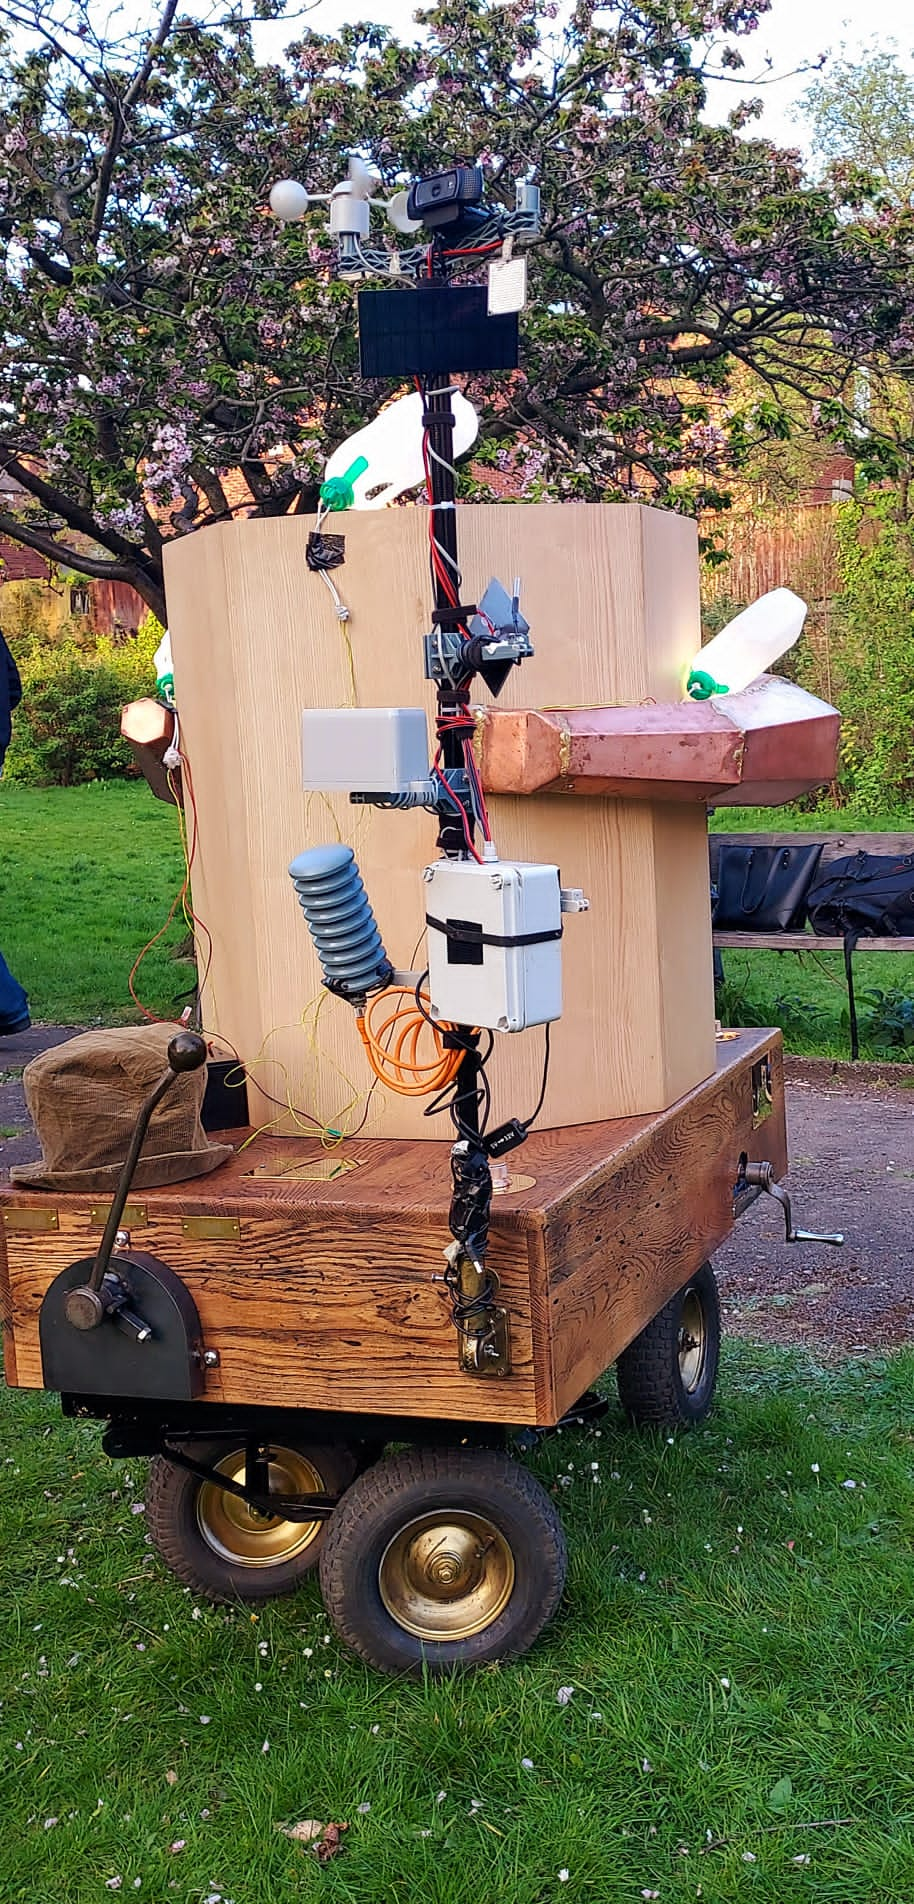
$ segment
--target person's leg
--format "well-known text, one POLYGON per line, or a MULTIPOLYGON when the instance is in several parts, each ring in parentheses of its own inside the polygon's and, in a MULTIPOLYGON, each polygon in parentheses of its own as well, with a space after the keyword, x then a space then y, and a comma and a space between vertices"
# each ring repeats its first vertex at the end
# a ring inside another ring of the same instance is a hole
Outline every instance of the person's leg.
POLYGON ((25 990, 13 976, 0 952, 0 1036, 8 1035, 15 1031, 27 1029, 29 1025, 28 1000, 25 990))

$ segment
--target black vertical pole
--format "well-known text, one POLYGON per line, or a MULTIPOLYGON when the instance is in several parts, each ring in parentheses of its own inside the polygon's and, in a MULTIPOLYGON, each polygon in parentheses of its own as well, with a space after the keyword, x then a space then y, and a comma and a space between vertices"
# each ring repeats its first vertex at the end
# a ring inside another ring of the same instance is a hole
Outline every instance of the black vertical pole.
MULTIPOLYGON (((431 531, 453 586, 453 595, 459 602, 460 582, 457 545, 456 488, 453 454, 454 421, 449 380, 443 376, 425 395, 425 426, 428 432, 430 451, 431 531)), ((468 688, 456 689, 440 681, 437 688, 439 735, 444 769, 463 771, 463 735, 449 723, 467 718, 468 688)), ((464 1132, 479 1138, 479 1069, 476 1045, 466 1048, 460 1067, 455 1108, 464 1132)), ((433 566, 436 625, 450 631, 459 626, 463 617, 455 609, 444 581, 433 566)), ((460 817, 442 816, 438 844, 447 857, 457 857, 467 851, 467 839, 460 817)), ((459 1027, 461 1037, 472 1039, 472 1028, 459 1027)), ((473 815, 467 810, 470 840, 474 832, 473 815)))

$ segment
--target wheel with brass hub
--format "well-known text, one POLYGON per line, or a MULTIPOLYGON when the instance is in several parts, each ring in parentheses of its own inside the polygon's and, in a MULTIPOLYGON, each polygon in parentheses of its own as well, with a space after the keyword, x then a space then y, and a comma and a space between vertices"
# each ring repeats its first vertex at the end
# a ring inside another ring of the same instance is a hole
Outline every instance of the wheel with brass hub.
POLYGON ((630 1419, 637 1425, 688 1426, 704 1420, 712 1404, 718 1371, 721 1328, 719 1298, 713 1267, 706 1261, 617 1359, 616 1370, 620 1399, 630 1419))
POLYGON ((556 1509, 541 1484, 514 1460, 494 1450, 420 1449, 386 1458, 358 1478, 333 1516, 321 1556, 320 1581, 327 1611, 341 1639, 371 1666, 392 1673, 443 1673, 525 1653, 556 1609, 564 1587, 566 1547, 556 1509))
MULTIPOLYGON (((317 1564, 329 1522, 323 1519, 301 1521, 262 1512, 220 1487, 215 1480, 202 1479, 160 1456, 151 1461, 146 1496, 147 1526, 161 1557, 179 1579, 213 1600, 260 1601, 290 1593, 317 1564)), ((279 1494, 342 1494, 359 1466, 355 1453, 344 1447, 323 1447, 269 1442, 269 1492, 279 1494)), ((244 1443, 225 1439, 188 1443, 186 1451, 195 1461, 244 1486, 246 1462, 244 1443)))

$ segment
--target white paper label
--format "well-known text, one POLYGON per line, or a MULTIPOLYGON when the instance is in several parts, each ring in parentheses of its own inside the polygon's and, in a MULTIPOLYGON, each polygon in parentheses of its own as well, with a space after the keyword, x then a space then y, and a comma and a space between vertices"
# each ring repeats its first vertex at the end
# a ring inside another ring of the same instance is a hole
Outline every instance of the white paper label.
POLYGON ((522 310, 526 304, 527 281, 527 254, 519 253, 506 259, 502 256, 493 259, 488 268, 488 313, 493 316, 522 310))

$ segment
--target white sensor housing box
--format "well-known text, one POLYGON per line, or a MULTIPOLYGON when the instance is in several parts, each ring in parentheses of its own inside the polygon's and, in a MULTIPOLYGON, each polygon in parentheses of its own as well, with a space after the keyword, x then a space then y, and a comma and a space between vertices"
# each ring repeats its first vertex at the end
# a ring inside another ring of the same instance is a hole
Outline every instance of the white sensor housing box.
POLYGON ((391 708, 369 709, 348 708, 344 709, 305 709, 302 714, 302 755, 304 790, 400 794, 420 789, 428 783, 430 769, 426 713, 422 708, 391 708))
POLYGON ((441 860, 424 868, 426 914, 429 922, 427 935, 428 983, 433 1018, 504 1032, 517 1032, 561 1017, 561 898, 559 870, 555 865, 441 860))

